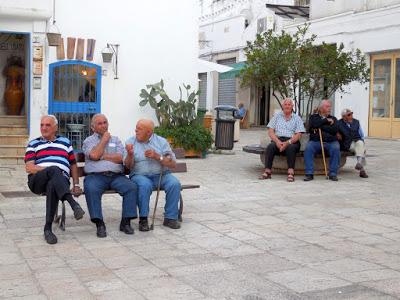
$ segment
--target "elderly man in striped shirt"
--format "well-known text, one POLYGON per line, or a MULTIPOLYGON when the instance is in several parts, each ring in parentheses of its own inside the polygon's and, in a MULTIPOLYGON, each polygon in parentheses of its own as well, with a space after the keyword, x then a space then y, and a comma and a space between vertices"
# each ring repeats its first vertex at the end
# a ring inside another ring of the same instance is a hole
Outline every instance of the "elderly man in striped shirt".
POLYGON ((288 172, 287 182, 294 182, 294 173, 296 154, 300 149, 300 139, 301 135, 305 130, 303 122, 301 118, 293 112, 293 101, 287 97, 282 104, 282 111, 275 114, 267 126, 268 128, 268 133, 271 139, 271 143, 267 147, 265 155, 265 170, 260 179, 271 179, 273 161, 275 154, 287 156, 288 172))
POLYGON ((79 204, 74 200, 72 195, 79 196, 82 192, 79 183, 79 179, 75 157, 70 141, 64 137, 56 135, 58 128, 58 122, 55 116, 51 115, 46 115, 41 118, 40 126, 41 136, 29 142, 25 156, 25 164, 28 175, 28 185, 31 191, 36 194, 46 194, 46 223, 44 229, 44 236, 47 243, 52 244, 57 243, 57 238, 52 231, 52 222, 57 209, 59 200, 68 202, 74 212, 74 216, 77 220, 82 218, 85 213, 79 204), (70 175, 72 175, 74 186, 70 191, 70 175))

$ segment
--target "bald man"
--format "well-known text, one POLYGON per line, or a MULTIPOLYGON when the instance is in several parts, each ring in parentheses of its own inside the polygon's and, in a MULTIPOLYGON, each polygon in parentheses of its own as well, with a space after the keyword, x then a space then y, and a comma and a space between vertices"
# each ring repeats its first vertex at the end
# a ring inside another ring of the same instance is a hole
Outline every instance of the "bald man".
POLYGON ((339 131, 337 119, 331 115, 331 102, 328 100, 323 100, 320 105, 317 113, 311 115, 309 121, 309 128, 310 138, 307 144, 304 152, 305 168, 305 176, 304 181, 309 181, 313 180, 314 168, 314 157, 316 153, 321 153, 321 145, 319 133, 319 129, 321 130, 324 150, 329 153, 329 179, 333 181, 338 181, 337 174, 340 162, 340 145, 337 138, 337 134, 339 131))
POLYGON ((103 218, 101 199, 104 192, 110 189, 117 191, 123 197, 122 204, 122 215, 119 229, 126 234, 134 234, 134 231, 130 224, 131 220, 137 218, 136 206, 137 206, 137 186, 124 175, 123 158, 124 148, 119 138, 111 135, 108 129, 108 121, 105 115, 101 114, 93 115, 91 127, 94 133, 86 139, 83 144, 83 150, 85 154, 85 170, 86 176, 84 180, 84 185, 86 200, 91 220, 97 226, 97 237, 102 238, 107 236, 105 224, 103 218))
POLYGON ((178 205, 180 197, 181 185, 177 178, 170 173, 169 168, 174 168, 176 165, 175 156, 169 144, 166 139, 153 133, 154 128, 154 124, 151 120, 143 119, 137 122, 135 131, 136 135, 130 138, 126 141, 126 151, 124 161, 125 166, 130 170, 130 179, 138 186, 139 225, 139 231, 148 231, 149 227, 148 223, 149 205, 150 197, 153 190, 157 188, 160 177, 162 173, 161 188, 165 190, 166 196, 165 212, 163 225, 173 229, 180 229, 180 224, 178 221, 178 205))
POLYGON ((40 125, 41 136, 29 142, 27 148, 25 156, 26 171, 28 174, 28 185, 31 191, 36 194, 46 194, 46 222, 44 228, 44 238, 48 244, 53 244, 57 243, 57 238, 52 231, 52 224, 58 205, 59 200, 68 202, 74 212, 74 216, 77 220, 82 218, 85 213, 77 202, 73 199, 72 195, 79 196, 82 192, 79 183, 79 179, 76 162, 72 146, 70 142, 67 138, 57 135, 58 126, 58 122, 55 116, 51 115, 46 115, 41 118, 40 125), (73 179, 73 187, 70 191, 70 175, 73 179))

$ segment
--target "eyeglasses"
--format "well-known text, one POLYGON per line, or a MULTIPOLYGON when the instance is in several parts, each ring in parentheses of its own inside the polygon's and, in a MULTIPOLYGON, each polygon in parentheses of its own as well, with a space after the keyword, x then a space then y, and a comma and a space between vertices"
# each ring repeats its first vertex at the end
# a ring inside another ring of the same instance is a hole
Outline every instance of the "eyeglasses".
POLYGON ((349 113, 345 116, 349 117, 353 115, 352 111, 351 113, 349 113))

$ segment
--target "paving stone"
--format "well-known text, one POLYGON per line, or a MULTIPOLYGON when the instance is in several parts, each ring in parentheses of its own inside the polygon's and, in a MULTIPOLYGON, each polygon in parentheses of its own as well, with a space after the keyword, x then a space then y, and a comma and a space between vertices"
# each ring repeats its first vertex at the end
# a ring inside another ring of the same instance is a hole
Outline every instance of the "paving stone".
MULTIPOLYGON (((138 231, 138 220, 131 222, 136 231, 133 237, 122 233, 118 229, 121 213, 120 195, 103 196, 103 207, 108 236, 105 240, 97 238, 95 225, 86 217, 78 221, 73 219, 71 210, 67 207, 67 229, 64 233, 54 226, 54 230, 60 241, 55 245, 46 245, 43 236, 45 201, 44 197, 6 198, 0 193, 0 298, 43 299, 224 299, 257 300, 274 299, 388 299, 399 298, 400 274, 400 214, 398 198, 400 187, 397 183, 399 165, 389 159, 400 152, 400 142, 366 139, 368 152, 377 155, 368 159, 369 180, 361 180, 354 170, 355 160, 351 157, 339 175, 340 181, 332 184, 319 175, 309 185, 303 182, 300 175, 293 184, 287 184, 285 175, 275 174, 271 181, 259 181, 257 177, 263 169, 258 156, 245 153, 240 149, 243 145, 257 143, 266 130, 251 129, 242 131, 240 141, 235 144, 235 154, 230 156, 211 154, 204 160, 186 160, 189 172, 176 175, 185 183, 199 183, 202 187, 194 191, 184 191, 185 204, 184 221, 180 230, 171 230, 162 226, 162 212, 165 201, 162 197, 154 231, 144 233, 138 231)), ((13 166, 5 173, 0 169, 0 191, 28 191, 24 166, 13 166)), ((86 208, 84 196, 78 200, 86 208)))
POLYGON ((266 275, 266 278, 281 285, 285 286, 297 292, 302 293, 309 291, 319 290, 323 290, 331 288, 340 287, 350 285, 350 283, 348 282, 328 274, 312 270, 308 268, 301 268, 297 269, 270 273, 266 275))
POLYGON ((306 300, 318 300, 322 299, 339 300, 363 300, 367 299, 372 300, 393 300, 398 299, 382 292, 369 288, 357 285, 352 285, 336 288, 328 289, 321 291, 310 292, 302 294, 302 298, 306 300))
POLYGON ((20 277, 16 279, 4 279, 0 280, 0 298, 25 296, 36 295, 39 293, 39 289, 33 277, 25 275, 24 277, 20 277))

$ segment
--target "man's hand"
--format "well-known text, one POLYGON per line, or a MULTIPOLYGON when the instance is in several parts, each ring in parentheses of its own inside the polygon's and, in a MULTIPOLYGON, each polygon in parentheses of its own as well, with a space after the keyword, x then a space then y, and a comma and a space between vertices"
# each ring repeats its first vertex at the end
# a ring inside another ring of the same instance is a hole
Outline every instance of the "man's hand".
POLYGON ((336 136, 339 141, 343 140, 342 139, 342 135, 339 133, 337 133, 336 136))
POLYGON ((79 197, 83 192, 81 188, 78 186, 74 186, 71 190, 72 195, 76 196, 74 197, 79 197))
POLYGON ((331 124, 329 125, 333 125, 335 121, 333 121, 335 120, 331 118, 327 118, 327 121, 331 124))
POLYGON ((128 156, 131 156, 131 158, 134 154, 134 145, 132 144, 127 144, 126 147, 125 146, 128 156))
POLYGON ((111 138, 111 134, 107 131, 102 135, 101 139, 104 143, 108 143, 111 138))
POLYGON ((280 152, 286 151, 284 150, 288 147, 289 143, 287 140, 286 142, 282 142, 282 145, 279 149, 280 152))
POLYGON ((29 174, 35 174, 39 171, 43 169, 44 169, 44 168, 36 166, 33 162, 28 162, 30 163, 26 163, 25 166, 26 172, 29 174))
POLYGON ((145 157, 153 159, 158 161, 160 160, 160 156, 155 150, 151 149, 147 150, 146 150, 144 154, 145 154, 145 157))

